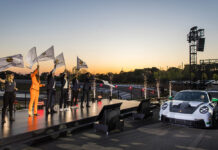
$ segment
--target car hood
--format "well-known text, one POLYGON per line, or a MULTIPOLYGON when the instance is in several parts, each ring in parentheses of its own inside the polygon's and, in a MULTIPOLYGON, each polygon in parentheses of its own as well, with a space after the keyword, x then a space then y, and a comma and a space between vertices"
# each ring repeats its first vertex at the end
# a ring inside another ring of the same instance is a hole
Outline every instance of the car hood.
POLYGON ((178 105, 183 103, 187 103, 188 104, 192 107, 196 107, 199 106, 205 102, 190 101, 183 101, 177 100, 173 100, 172 103, 172 105, 178 105))

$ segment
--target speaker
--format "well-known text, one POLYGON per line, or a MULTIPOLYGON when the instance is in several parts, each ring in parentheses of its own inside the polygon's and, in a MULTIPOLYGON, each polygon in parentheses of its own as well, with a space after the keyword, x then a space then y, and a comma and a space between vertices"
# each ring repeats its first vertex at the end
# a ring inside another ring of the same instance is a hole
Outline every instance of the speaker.
POLYGON ((197 51, 202 51, 203 53, 204 49, 205 38, 200 38, 197 43, 197 51))
POLYGON ((107 136, 109 133, 109 132, 115 129, 120 129, 118 130, 122 131, 124 126, 124 121, 122 120, 120 120, 120 107, 122 103, 116 103, 118 104, 105 105, 102 109, 98 116, 96 121, 100 121, 99 122, 94 124, 94 125, 95 130, 100 130, 106 132, 107 136))
POLYGON ((139 105, 137 109, 137 113, 133 113, 133 118, 134 120, 138 119, 142 120, 147 118, 154 115, 153 114, 153 113, 150 108, 150 99, 144 99, 146 100, 142 100, 139 105))
POLYGON ((111 116, 107 114, 111 111, 114 110, 119 110, 119 114, 118 112, 117 115, 120 115, 120 107, 122 103, 117 103, 115 104, 105 105, 102 109, 97 118, 97 121, 98 119, 101 123, 106 124, 109 122, 107 121, 111 119, 111 116))

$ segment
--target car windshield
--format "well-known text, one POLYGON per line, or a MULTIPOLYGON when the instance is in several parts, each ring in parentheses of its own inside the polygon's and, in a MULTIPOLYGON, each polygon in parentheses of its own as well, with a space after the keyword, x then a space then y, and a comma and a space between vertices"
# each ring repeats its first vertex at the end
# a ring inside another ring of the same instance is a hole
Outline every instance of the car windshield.
POLYGON ((175 95, 174 100, 190 101, 206 102, 208 102, 208 97, 206 93, 202 92, 179 92, 175 95))

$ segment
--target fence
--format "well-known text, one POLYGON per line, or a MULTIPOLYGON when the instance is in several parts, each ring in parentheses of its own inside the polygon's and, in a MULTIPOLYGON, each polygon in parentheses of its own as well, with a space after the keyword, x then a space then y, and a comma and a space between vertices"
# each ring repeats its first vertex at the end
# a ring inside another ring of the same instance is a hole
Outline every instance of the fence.
MULTIPOLYGON (((118 99, 133 100, 144 99, 144 90, 142 85, 119 85, 114 88, 113 89, 113 94, 112 98, 114 99, 118 99)), ((18 103, 20 108, 28 108, 30 98, 30 94, 29 90, 18 90, 16 93, 16 100, 18 103)), ((97 84, 96 89, 96 99, 109 99, 110 95, 110 87, 103 85, 101 85, 97 84)), ((157 97, 157 93, 155 88, 147 88, 147 96, 148 98, 152 98, 157 97)), ((47 93, 46 88, 42 88, 40 93, 39 100, 40 101, 44 101, 44 103, 47 99, 47 93)), ((59 104, 60 98, 61 98, 61 94, 60 87, 57 87, 57 89, 55 99, 55 104, 59 104)), ((0 108, 2 107, 2 103, 4 91, 0 91, 0 108)), ((168 94, 166 90, 161 90, 161 94, 162 96, 168 94)), ((91 89, 90 94, 90 99, 93 99, 93 92, 91 89)), ((78 98, 80 102, 80 100, 82 96, 82 90, 79 94, 78 98)), ((69 98, 69 101, 71 101, 71 98, 69 98)), ((71 92, 68 93, 71 95, 71 92)))

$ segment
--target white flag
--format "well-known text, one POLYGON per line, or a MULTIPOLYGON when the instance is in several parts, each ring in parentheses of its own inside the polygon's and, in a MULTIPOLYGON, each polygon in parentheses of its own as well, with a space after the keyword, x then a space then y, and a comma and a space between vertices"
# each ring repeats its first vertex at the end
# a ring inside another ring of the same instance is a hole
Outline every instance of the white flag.
POLYGON ((17 67, 24 68, 23 56, 20 54, 15 55, 6 57, 0 58, 0 72, 5 70, 11 67, 17 67))
POLYGON ((77 58, 77 68, 78 70, 82 68, 88 68, 87 64, 78 57, 77 58))
POLYGON ((55 56, 54 58, 54 46, 52 46, 44 52, 38 57, 38 61, 43 61, 54 60, 55 56))
POLYGON ((27 67, 31 69, 33 65, 37 62, 37 58, 36 47, 31 48, 28 52, 26 58, 26 63, 27 61, 28 65, 27 67))
POLYGON ((109 81, 102 80, 102 82, 106 85, 110 86, 111 87, 116 87, 108 82, 109 81))
POLYGON ((64 66, 65 66, 65 62, 63 53, 59 54, 58 56, 56 56, 55 60, 54 64, 55 62, 56 68, 58 68, 64 66))

